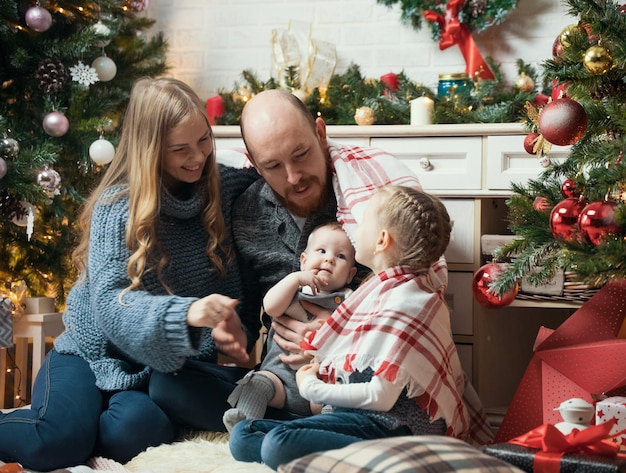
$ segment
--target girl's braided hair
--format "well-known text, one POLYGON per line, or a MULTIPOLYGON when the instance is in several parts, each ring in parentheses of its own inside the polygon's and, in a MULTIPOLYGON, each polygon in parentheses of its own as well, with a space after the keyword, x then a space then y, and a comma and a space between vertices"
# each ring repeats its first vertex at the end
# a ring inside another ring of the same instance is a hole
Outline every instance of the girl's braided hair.
POLYGON ((395 256, 397 265, 408 265, 416 271, 426 270, 442 256, 449 243, 452 226, 448 212, 439 198, 414 188, 402 186, 387 186, 379 190, 383 198, 379 205, 380 225, 389 229, 392 238, 396 243, 398 251, 395 256))

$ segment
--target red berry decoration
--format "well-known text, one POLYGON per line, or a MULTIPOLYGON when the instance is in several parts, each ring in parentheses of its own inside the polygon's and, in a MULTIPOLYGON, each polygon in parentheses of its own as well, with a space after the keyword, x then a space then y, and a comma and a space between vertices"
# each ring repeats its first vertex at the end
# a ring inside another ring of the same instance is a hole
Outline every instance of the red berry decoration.
POLYGON ((524 142, 524 148, 527 153, 530 154, 534 155, 536 153, 533 149, 536 142, 539 137, 539 133, 530 133, 525 137, 524 142))
POLYGON ((537 196, 534 200, 533 205, 534 209, 541 212, 545 212, 547 213, 551 211, 552 207, 549 202, 547 198, 543 196, 537 196))
POLYGON ((588 122, 588 117, 583 107, 577 102, 567 97, 552 101, 544 106, 539 115, 538 121, 539 129, 544 138, 553 144, 562 146, 571 145, 577 142, 583 136, 586 131, 588 122))
POLYGON ((489 308, 499 308, 504 307, 512 303, 517 295, 518 291, 518 284, 516 283, 514 287, 501 296, 501 297, 489 290, 490 285, 499 278, 502 273, 506 270, 506 264, 502 263, 487 263, 478 269, 474 275, 472 281, 472 292, 477 301, 483 306, 489 308))
POLYGON ((580 195, 580 191, 576 187, 576 182, 572 179, 566 179, 562 184, 561 189, 562 195, 566 198, 578 198, 580 195))
POLYGON ((581 212, 578 221, 580 233, 585 240, 596 246, 600 245, 604 242, 608 235, 622 235, 622 227, 617 223, 615 211, 617 203, 613 201, 604 201, 592 202, 584 207, 581 212))
POLYGON ((584 206, 584 205, 578 198, 568 198, 555 205, 550 214, 550 228, 555 239, 567 242, 576 242, 579 238, 578 218, 584 206))

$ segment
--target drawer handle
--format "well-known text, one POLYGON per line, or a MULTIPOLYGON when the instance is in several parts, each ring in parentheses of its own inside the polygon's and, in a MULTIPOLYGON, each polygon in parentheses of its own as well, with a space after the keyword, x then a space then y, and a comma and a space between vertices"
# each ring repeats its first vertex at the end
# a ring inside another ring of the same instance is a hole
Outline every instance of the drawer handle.
POLYGON ((425 157, 422 157, 419 162, 420 168, 426 171, 430 171, 434 168, 433 167, 429 159, 425 157))

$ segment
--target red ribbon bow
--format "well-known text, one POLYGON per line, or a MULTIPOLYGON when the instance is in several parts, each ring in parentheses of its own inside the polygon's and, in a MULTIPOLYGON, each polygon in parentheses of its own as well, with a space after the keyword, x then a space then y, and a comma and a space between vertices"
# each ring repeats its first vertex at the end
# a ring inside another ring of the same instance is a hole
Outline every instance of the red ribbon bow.
POLYGON ((479 77, 483 79, 495 79, 495 77, 480 53, 466 24, 459 22, 458 15, 466 0, 450 0, 446 6, 446 10, 445 17, 433 10, 424 10, 424 18, 429 21, 438 23, 441 32, 440 43, 440 51, 457 44, 466 62, 466 71, 472 78, 479 77))
POLYGON ((560 471, 560 460, 563 454, 577 452, 594 455, 616 456, 619 450, 619 445, 606 439, 613 437, 609 433, 618 420, 614 419, 608 422, 588 427, 581 430, 575 429, 566 436, 553 425, 549 424, 544 424, 522 435, 509 440, 509 443, 515 444, 530 448, 540 450, 534 457, 533 466, 533 471, 537 473, 551 473, 560 471))

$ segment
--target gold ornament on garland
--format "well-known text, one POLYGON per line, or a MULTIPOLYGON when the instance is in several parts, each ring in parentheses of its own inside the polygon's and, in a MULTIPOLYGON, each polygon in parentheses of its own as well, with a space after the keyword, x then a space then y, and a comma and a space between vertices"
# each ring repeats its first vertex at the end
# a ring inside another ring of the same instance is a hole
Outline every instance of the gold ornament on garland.
POLYGON ((613 65, 613 58, 607 49, 600 45, 590 46, 584 54, 583 63, 584 67, 590 74, 597 75, 602 75, 607 73, 613 65))
POLYGON ((519 77, 515 81, 515 86, 523 92, 531 92, 534 90, 535 86, 534 80, 529 76, 522 72, 519 77))
POLYGON ((366 106, 362 106, 357 109, 354 116, 354 119, 357 124, 361 126, 373 125, 375 122, 375 113, 372 108, 366 106))

